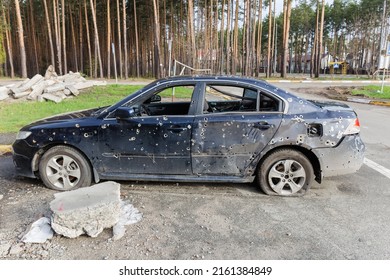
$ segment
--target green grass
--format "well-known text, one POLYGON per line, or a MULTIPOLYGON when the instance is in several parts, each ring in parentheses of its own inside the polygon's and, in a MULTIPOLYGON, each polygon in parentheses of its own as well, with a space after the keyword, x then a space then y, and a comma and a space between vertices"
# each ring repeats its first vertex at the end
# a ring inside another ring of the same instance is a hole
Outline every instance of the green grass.
POLYGON ((0 102, 0 133, 16 132, 23 126, 32 122, 52 115, 74 111, 91 108, 107 106, 117 102, 126 96, 142 88, 142 86, 122 85, 109 85, 105 86, 95 87, 81 92, 79 96, 71 99, 67 99, 62 102, 57 104, 52 102, 15 102, 11 103, 5 102, 0 102))
POLYGON ((386 99, 390 99, 390 86, 384 86, 383 91, 383 93, 380 93, 381 89, 381 86, 379 85, 370 85, 360 88, 351 90, 353 95, 364 96, 371 98, 386 99))

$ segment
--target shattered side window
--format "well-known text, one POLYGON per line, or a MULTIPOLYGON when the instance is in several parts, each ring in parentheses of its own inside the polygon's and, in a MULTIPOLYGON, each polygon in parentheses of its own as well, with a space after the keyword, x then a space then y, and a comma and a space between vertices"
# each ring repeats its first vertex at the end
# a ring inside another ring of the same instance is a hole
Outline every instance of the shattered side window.
POLYGON ((223 85, 207 85, 203 109, 203 113, 205 114, 223 112, 246 112, 257 111, 258 97, 258 91, 254 89, 246 88, 237 86, 223 85))
POLYGON ((280 111, 280 101, 273 97, 265 93, 261 92, 260 95, 260 106, 259 110, 262 112, 275 112, 280 111))
POLYGON ((156 116, 181 115, 187 115, 191 104, 192 95, 194 91, 195 85, 188 85, 184 86, 182 85, 178 86, 169 87, 157 92, 150 98, 143 102, 142 107, 147 111, 149 116, 156 116))

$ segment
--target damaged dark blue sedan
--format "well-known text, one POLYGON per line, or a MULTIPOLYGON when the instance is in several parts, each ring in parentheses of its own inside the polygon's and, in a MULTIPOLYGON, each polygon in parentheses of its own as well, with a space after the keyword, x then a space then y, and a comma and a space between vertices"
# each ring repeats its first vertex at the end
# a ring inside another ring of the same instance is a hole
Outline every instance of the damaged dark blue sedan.
POLYGON ((210 76, 200 77, 180 77, 157 80, 112 106, 52 117, 31 124, 21 129, 13 146, 13 158, 19 175, 41 179, 47 187, 57 190, 68 190, 88 185, 101 180, 130 180, 190 182, 256 182, 265 194, 285 196, 302 195, 307 191, 314 180, 321 182, 323 177, 353 173, 357 171, 363 163, 365 147, 359 135, 360 125, 356 113, 348 106, 342 103, 332 102, 308 101, 271 85, 266 82, 247 78, 210 76), (180 93, 180 98, 175 97, 180 93))

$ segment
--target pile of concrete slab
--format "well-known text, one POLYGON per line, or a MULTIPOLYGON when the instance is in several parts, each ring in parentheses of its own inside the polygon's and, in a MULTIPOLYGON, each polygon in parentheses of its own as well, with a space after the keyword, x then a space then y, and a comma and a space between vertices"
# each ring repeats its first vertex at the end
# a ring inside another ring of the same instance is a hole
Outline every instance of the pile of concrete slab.
POLYGON ((23 98, 29 100, 42 102, 49 100, 58 103, 67 98, 73 97, 78 95, 80 90, 101 85, 106 85, 106 81, 88 81, 78 72, 74 73, 70 71, 69 73, 62 76, 58 76, 53 66, 49 66, 44 76, 37 74, 31 78, 18 83, 0 87, 0 101, 10 98, 19 99, 23 98))

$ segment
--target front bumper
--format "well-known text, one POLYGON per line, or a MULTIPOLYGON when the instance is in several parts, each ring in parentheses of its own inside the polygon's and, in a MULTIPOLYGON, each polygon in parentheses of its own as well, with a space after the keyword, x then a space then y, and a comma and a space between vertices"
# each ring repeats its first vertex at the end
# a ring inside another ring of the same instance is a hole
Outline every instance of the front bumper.
POLYGON ((34 157, 39 148, 33 147, 32 147, 24 140, 16 140, 13 145, 12 147, 13 153, 13 160, 16 170, 16 174, 20 176, 32 178, 36 178, 33 168, 34 157))
POLYGON ((344 137, 336 147, 328 148, 320 148, 312 150, 317 156, 320 162, 322 177, 328 177, 349 174, 354 173, 360 169, 363 164, 364 160, 365 146, 358 133, 354 135, 349 135, 344 137))

